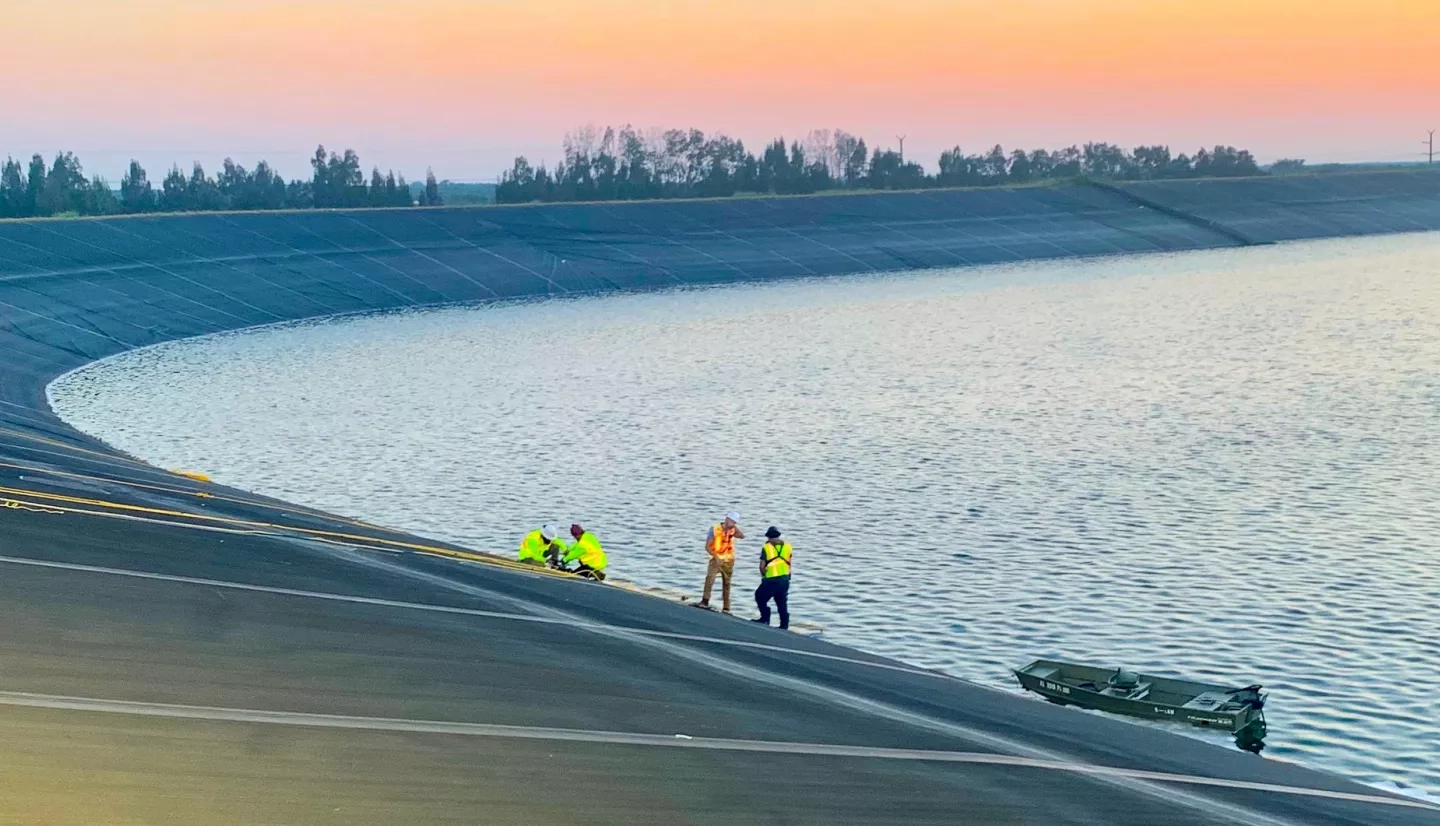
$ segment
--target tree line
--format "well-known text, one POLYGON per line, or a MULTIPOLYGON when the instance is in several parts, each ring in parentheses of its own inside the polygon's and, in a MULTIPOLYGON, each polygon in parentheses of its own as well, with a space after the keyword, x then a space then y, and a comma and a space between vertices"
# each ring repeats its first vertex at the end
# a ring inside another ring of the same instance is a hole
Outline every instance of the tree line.
POLYGON ((496 190, 497 203, 704 197, 721 197, 744 193, 771 194, 803 194, 842 189, 921 189, 931 187, 991 186, 1092 177, 1119 180, 1204 177, 1238 177, 1264 174, 1250 152, 1224 145, 1201 149, 1193 155, 1173 154, 1168 146, 1142 146, 1129 150, 1110 143, 1093 143, 1056 150, 1009 151, 998 145, 980 154, 966 154, 958 146, 941 154, 933 174, 895 150, 869 147, 864 139, 840 130, 814 130, 802 141, 771 140, 758 154, 723 133, 708 136, 699 129, 638 130, 628 125, 619 129, 588 126, 565 135, 562 159, 551 169, 520 156, 502 176, 496 190))
MULTIPOLYGON (((1093 143, 1056 150, 1006 150, 998 145, 986 152, 967 155, 959 146, 941 153, 933 173, 894 150, 868 146, 865 140, 841 130, 814 130, 802 141, 772 140, 757 154, 724 134, 707 135, 698 129, 638 130, 628 125, 619 129, 586 127, 564 136, 563 158, 551 169, 520 156, 501 176, 494 193, 496 203, 704 197, 723 197, 742 193, 799 194, 848 189, 902 189, 1019 184, 1089 177, 1117 180, 1264 175, 1250 152, 1223 145, 1175 156, 1167 146, 1142 146, 1129 150, 1110 143, 1093 143)), ((287 180, 263 160, 249 170, 227 158, 214 176, 196 162, 188 174, 174 165, 158 183, 134 160, 116 188, 100 176, 87 177, 74 152, 60 152, 49 164, 38 153, 25 165, 9 157, 0 168, 0 218, 191 211, 428 206, 444 203, 433 170, 417 194, 401 175, 373 168, 368 179, 354 150, 330 153, 321 145, 310 160, 311 178, 287 180)), ((1291 160, 1284 171, 1298 171, 1304 162, 1291 160)))
POLYGON ((60 152, 49 165, 38 153, 25 165, 9 157, 0 169, 0 218, 17 218, 169 212, 413 206, 439 206, 443 201, 433 171, 428 172, 425 184, 417 199, 403 175, 373 169, 367 180, 356 152, 328 153, 322 144, 311 159, 311 179, 286 180, 264 160, 250 170, 226 158, 219 173, 211 176, 196 162, 188 175, 176 165, 156 184, 139 162, 132 160, 117 189, 101 176, 86 177, 80 160, 71 152, 60 152))

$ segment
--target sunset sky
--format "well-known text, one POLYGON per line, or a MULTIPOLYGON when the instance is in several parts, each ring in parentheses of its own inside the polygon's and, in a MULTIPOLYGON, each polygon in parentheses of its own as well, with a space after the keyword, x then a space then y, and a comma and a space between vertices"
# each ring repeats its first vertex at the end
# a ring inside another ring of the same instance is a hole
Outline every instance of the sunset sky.
POLYGON ((1055 147, 1092 140, 1170 144, 1179 152, 1220 141, 1252 149, 1264 161, 1286 156, 1320 160, 1418 160, 1427 129, 1440 127, 1440 3, 1435 0, 834 0, 291 0, 4 0, 7 63, 20 71, 8 85, 0 130, 0 156, 74 149, 91 172, 117 178, 129 157, 141 159, 155 176, 172 162, 269 159, 290 176, 303 174, 314 144, 357 149, 363 161, 419 177, 430 164, 441 178, 491 180, 517 154, 554 162, 564 132, 584 123, 695 127, 723 131, 750 142, 837 126, 887 146, 906 134, 905 154, 931 168, 943 148, 1055 147))

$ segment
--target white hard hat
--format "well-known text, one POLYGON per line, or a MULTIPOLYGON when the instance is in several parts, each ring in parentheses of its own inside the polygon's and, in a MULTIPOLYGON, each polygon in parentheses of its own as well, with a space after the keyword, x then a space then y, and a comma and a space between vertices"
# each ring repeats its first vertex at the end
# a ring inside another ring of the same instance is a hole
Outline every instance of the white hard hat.
POLYGON ((554 525, 546 524, 540 530, 542 537, 547 540, 554 540, 559 535, 559 531, 554 525))
POLYGON ((725 514, 725 518, 738 523, 740 519, 740 515, 738 511, 730 511, 725 514))

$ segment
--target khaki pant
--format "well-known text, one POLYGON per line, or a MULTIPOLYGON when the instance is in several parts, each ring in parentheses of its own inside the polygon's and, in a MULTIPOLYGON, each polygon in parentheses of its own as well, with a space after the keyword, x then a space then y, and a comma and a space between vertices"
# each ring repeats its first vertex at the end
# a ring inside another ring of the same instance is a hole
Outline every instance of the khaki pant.
POLYGON ((731 611, 731 583, 734 567, 734 557, 722 559, 711 555, 709 560, 701 603, 708 605, 717 573, 722 579, 722 603, 724 611, 731 611))

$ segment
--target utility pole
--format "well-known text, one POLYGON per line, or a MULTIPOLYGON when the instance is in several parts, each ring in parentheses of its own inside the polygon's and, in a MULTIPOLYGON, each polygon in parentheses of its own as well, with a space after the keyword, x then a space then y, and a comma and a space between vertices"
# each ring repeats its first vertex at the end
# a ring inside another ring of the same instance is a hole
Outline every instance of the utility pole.
POLYGON ((1428 148, 1427 155, 1429 164, 1433 166, 1434 160, 1434 144, 1435 130, 1428 130, 1428 140, 1425 142, 1428 148))
POLYGON ((899 158, 903 166, 904 160, 904 143, 906 136, 900 134, 897 138, 899 142, 899 158))

